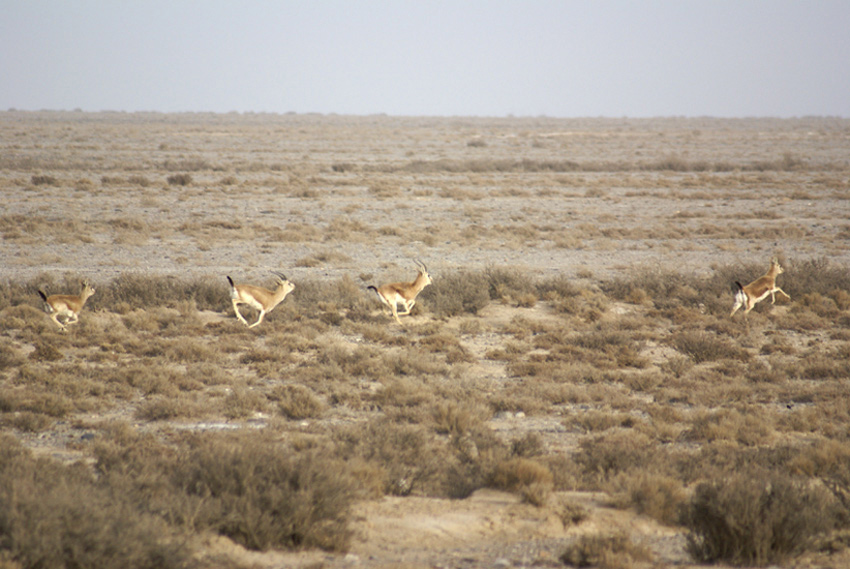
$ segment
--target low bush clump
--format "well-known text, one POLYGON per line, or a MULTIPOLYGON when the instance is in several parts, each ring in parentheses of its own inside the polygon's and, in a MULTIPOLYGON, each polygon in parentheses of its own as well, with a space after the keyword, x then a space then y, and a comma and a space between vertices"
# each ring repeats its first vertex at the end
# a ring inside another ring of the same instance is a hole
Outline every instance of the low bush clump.
POLYGON ((188 550, 160 518, 137 510, 126 500, 121 492, 98 481, 87 469, 76 466, 67 467, 53 461, 35 459, 10 437, 2 436, 0 440, 0 559, 12 561, 10 567, 89 567, 131 569, 176 568, 185 567, 188 560, 188 550))
POLYGON ((97 293, 92 299, 93 306, 122 306, 124 310, 159 307, 163 305, 177 307, 186 302, 195 301, 195 309, 223 311, 228 309, 230 302, 227 282, 223 277, 219 282, 205 278, 197 278, 186 281, 171 277, 127 273, 123 273, 106 286, 98 287, 97 293))
POLYGON ((627 535, 623 533, 600 534, 582 535, 560 555, 560 561, 564 564, 576 567, 598 567, 602 569, 617 569, 632 566, 633 563, 651 561, 651 556, 648 550, 643 546, 633 543, 627 535))
POLYGON ((737 346, 714 334, 701 331, 686 331, 674 335, 669 342, 680 352, 692 358, 696 364, 724 359, 730 359, 744 361, 749 359, 749 354, 744 348, 737 346))
POLYGON ((548 467, 534 460, 523 458, 513 458, 497 464, 491 479, 491 485, 497 488, 518 493, 522 496, 524 501, 542 507, 553 488, 553 476, 548 467))
POLYGON ((443 276, 423 292, 421 296, 426 302, 431 311, 440 317, 450 317, 466 313, 475 314, 490 303, 489 282, 486 276, 478 272, 458 272, 443 276))
POLYGON ((334 458, 326 458, 311 452, 294 453, 269 439, 252 433, 193 435, 172 448, 146 437, 124 432, 95 448, 96 467, 104 483, 119 491, 139 510, 160 516, 176 526, 195 531, 210 530, 228 537, 250 549, 265 550, 276 547, 294 549, 315 547, 331 550, 346 550, 350 539, 349 516, 355 493, 354 483, 345 464, 334 458))
POLYGON ((192 176, 189 174, 174 174, 169 176, 165 179, 169 185, 175 185, 184 186, 192 184, 192 176))
POLYGON ((683 522, 689 529, 688 550, 700 563, 721 561, 741 565, 761 566, 781 562, 790 556, 801 552, 812 546, 814 538, 831 529, 835 519, 834 510, 826 495, 801 481, 783 475, 750 472, 719 481, 701 483, 697 488, 684 513, 683 522))

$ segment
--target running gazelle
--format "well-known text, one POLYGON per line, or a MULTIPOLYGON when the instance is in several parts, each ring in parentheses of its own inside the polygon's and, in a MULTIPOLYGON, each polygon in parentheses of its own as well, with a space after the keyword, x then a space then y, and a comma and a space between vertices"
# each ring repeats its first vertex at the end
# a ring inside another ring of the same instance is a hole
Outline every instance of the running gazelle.
POLYGON ((41 290, 37 290, 44 302, 44 308, 47 313, 51 315, 52 320, 59 326, 60 330, 65 331, 67 326, 78 322, 79 314, 86 302, 96 291, 87 280, 82 283, 82 288, 79 295, 48 295, 41 290), (60 315, 65 317, 65 322, 61 323, 59 319, 60 315))
POLYGON ((411 282, 401 282, 385 284, 379 287, 369 285, 368 289, 375 291, 382 303, 389 307, 394 318, 401 325, 399 315, 409 315, 416 302, 416 298, 421 291, 427 286, 432 283, 431 277, 426 266, 419 260, 415 261, 419 272, 415 280, 411 282), (404 308, 404 312, 398 312, 397 304, 402 304, 404 308))
POLYGON ((283 273, 274 272, 277 278, 275 291, 271 291, 262 287, 244 284, 235 285, 231 277, 226 276, 231 288, 230 294, 234 311, 238 319, 249 328, 253 328, 261 323, 265 314, 270 312, 285 299, 288 294, 296 287, 283 273), (260 312, 255 323, 249 325, 238 309, 239 304, 247 304, 260 312))
POLYGON ((784 272, 776 257, 771 260, 771 266, 767 273, 744 287, 740 282, 736 281, 733 286, 733 291, 735 294, 735 299, 733 308, 731 312, 730 317, 734 315, 739 308, 744 307, 743 313, 747 315, 759 301, 763 300, 770 294, 772 304, 775 303, 775 294, 779 293, 790 300, 790 296, 786 294, 783 290, 776 285, 776 277, 784 272))

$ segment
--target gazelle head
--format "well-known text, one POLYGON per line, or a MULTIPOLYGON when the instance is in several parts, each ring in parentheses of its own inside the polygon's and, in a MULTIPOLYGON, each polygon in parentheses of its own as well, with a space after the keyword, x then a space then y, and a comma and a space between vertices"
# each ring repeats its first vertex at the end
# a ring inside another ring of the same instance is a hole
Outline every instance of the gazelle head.
POLYGON ((80 298, 84 301, 95 293, 96 289, 90 284, 88 280, 85 280, 82 284, 82 290, 80 296, 80 298))
POLYGON ((781 266, 778 260, 779 259, 775 257, 771 259, 771 271, 775 273, 776 275, 784 273, 784 269, 781 266))
POLYGON ((423 278, 425 282, 423 286, 426 286, 432 283, 431 275, 428 271, 427 267, 421 260, 417 259, 413 262, 416 264, 420 274, 420 278, 423 278))
POLYGON ((273 271, 273 274, 277 277, 276 282, 278 290, 284 289, 287 294, 293 290, 294 290, 295 286, 283 273, 273 271))

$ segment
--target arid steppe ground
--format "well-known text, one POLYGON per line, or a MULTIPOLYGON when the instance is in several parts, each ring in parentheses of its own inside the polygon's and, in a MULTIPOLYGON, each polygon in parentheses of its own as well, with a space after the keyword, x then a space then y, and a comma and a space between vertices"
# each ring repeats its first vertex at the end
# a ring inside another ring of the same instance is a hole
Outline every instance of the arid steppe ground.
POLYGON ((29 473, 48 467, 72 489, 63 494, 16 470, 0 470, 0 491, 11 506, 0 514, 0 567, 28 567, 73 549, 24 539, 31 520, 61 512, 103 522, 77 534, 54 527, 55 543, 110 542, 108 528, 137 515, 138 550, 101 553, 94 565, 219 567, 551 567, 587 563, 604 567, 699 566, 702 562, 775 564, 780 567, 837 567, 849 562, 850 490, 850 120, 837 118, 763 119, 619 119, 358 117, 326 115, 9 112, 0 112, 0 451, 29 473), (282 271, 297 287, 257 328, 246 329, 232 314, 226 278, 272 287, 272 271, 282 271), (425 262, 433 279, 401 326, 393 322, 366 286, 415 278, 415 259, 425 262), (786 270, 776 282, 792 299, 763 300, 749 315, 730 318, 733 282, 761 277, 775 256, 786 270), (705 536, 706 502, 740 523, 747 535, 776 535, 767 550, 745 540, 732 552, 712 551, 705 536), (85 278, 97 288, 75 324, 62 334, 44 313, 38 292, 76 294, 85 278), (16 497, 23 486, 48 495, 43 506, 16 497), (280 499, 274 489, 287 484, 298 491, 280 499), (789 511, 770 509, 773 493, 789 511), (222 480, 235 480, 231 496, 222 480))

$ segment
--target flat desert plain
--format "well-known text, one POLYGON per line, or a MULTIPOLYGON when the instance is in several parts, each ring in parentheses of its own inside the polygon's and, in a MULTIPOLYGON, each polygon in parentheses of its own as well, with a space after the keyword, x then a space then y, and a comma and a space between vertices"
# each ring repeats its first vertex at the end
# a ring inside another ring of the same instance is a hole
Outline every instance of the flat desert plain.
MULTIPOLYGON (((781 567, 836 567, 850 562, 846 548, 850 500, 850 120, 838 118, 489 118, 247 114, 0 111, 0 440, 23 461, 45 461, 61 472, 84 468, 98 497, 120 475, 128 509, 162 524, 163 541, 181 544, 175 567, 558 567, 566 564, 611 567, 698 566, 702 563, 771 564, 781 567), (230 511, 208 481, 173 491, 193 514, 162 506, 142 490, 140 448, 158 449, 152 456, 194 457, 206 447, 223 449, 218 466, 226 471, 235 453, 325 461, 343 495, 321 518, 316 498, 303 497, 312 513, 281 538, 272 527, 296 515, 251 502, 249 477, 230 511), (296 288, 258 327, 248 329, 234 318, 226 279, 274 288, 274 271, 285 274, 296 288), (433 282, 420 294, 412 314, 395 323, 367 286, 415 279, 418 260, 426 265, 433 282), (746 285, 766 272, 775 257, 784 269, 775 282, 789 296, 763 299, 749 314, 730 317, 735 279, 746 285), (62 333, 44 312, 38 291, 75 295, 84 279, 96 288, 76 323, 62 333), (745 529, 734 552, 712 549, 705 502, 745 529), (785 513, 762 509, 750 520, 745 514, 781 488, 785 513)), ((42 546, 0 537, 0 566, 30 567, 42 546)))

